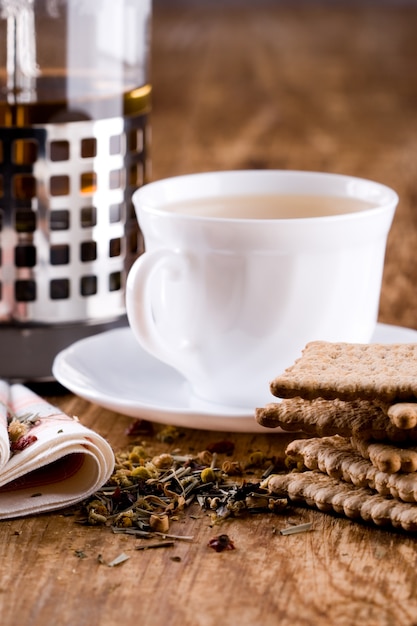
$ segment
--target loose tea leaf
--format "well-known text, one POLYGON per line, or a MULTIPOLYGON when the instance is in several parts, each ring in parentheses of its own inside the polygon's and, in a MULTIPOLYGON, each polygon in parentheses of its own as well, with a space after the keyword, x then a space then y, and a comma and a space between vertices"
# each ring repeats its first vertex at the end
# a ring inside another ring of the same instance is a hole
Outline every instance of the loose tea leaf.
POLYGON ((172 547, 176 544, 175 543, 174 541, 161 541, 161 542, 136 546, 135 550, 141 550, 156 549, 161 548, 172 547))
POLYGON ((109 568, 110 567, 114 567, 120 565, 129 559, 130 557, 124 553, 119 554, 117 557, 107 564, 109 568))
MULTIPOLYGON (((142 442, 116 454, 116 461, 113 473, 107 484, 82 504, 78 522, 88 525, 100 525, 110 527, 114 533, 130 534, 137 537, 150 539, 159 536, 165 539, 192 540, 193 538, 169 534, 170 522, 185 515, 192 504, 196 504, 211 517, 211 524, 219 524, 226 519, 265 512, 275 514, 285 511, 288 503, 286 498, 272 494, 261 486, 262 476, 274 470, 277 461, 273 458, 268 458, 262 453, 256 452, 244 463, 230 459, 234 446, 233 442, 220 441, 195 454, 180 454, 178 449, 170 452, 166 451, 157 455, 142 442), (255 468, 249 481, 245 471, 247 467, 255 468), (260 475, 258 481, 253 477, 256 472, 260 475), (221 460, 220 455, 230 457, 221 460)), ((180 436, 178 429, 166 427, 163 432, 164 443, 180 436)))
POLYGON ((74 553, 75 556, 80 559, 86 559, 87 557, 87 556, 84 551, 80 550, 75 550, 74 553))
POLYGON ((286 535, 297 534, 303 532, 310 531, 312 528, 312 522, 308 522, 306 523, 305 523, 293 526, 290 526, 280 530, 280 534, 282 535, 286 535))

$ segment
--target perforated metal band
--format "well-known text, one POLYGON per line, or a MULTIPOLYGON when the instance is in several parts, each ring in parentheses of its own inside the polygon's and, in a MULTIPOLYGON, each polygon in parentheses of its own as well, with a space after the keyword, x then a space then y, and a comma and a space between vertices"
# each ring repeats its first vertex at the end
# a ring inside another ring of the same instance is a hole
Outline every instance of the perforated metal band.
POLYGON ((100 322, 124 315, 124 290, 127 271, 141 249, 142 243, 131 200, 132 192, 148 179, 147 147, 148 115, 86 121, 18 128, 2 128, 0 134, 0 212, 1 220, 0 243, 0 323, 25 323, 60 324, 68 322, 100 322))

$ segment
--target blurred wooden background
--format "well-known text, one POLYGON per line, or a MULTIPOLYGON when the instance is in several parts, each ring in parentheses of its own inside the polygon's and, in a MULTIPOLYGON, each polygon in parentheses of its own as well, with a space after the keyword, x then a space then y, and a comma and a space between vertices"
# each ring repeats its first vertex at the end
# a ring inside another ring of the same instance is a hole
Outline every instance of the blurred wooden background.
MULTIPOLYGON (((382 322, 417 328, 417 94, 416 71, 417 47, 417 2, 404 2, 264 0, 154 0, 153 53, 153 178, 214 169, 247 168, 285 168, 341 172, 375 179, 396 189, 401 197, 388 245, 380 314, 382 322)), ((195 537, 192 542, 181 541, 170 550, 136 550, 136 538, 112 533, 106 528, 78 525, 72 516, 59 513, 6 521, 0 525, 0 613, 3 626, 116 626, 260 626, 415 626, 417 613, 416 536, 357 523, 340 517, 295 507, 290 516, 256 515, 212 527, 209 516, 196 505, 191 516, 187 513, 172 524, 172 533, 195 537), (219 555, 208 547, 209 539, 221 532, 229 533, 238 549, 219 555), (285 537, 278 530, 292 523, 313 522, 313 531, 285 537), (124 565, 112 568, 101 564, 125 552, 131 559, 124 565)), ((172 445, 158 442, 155 433, 139 437, 151 449, 195 453, 227 437, 235 446, 233 459, 246 460, 253 451, 261 451, 265 458, 279 457, 291 435, 224 433, 193 429, 193 422, 172 445)), ((115 451, 125 449, 134 442, 128 434, 132 419, 69 394, 50 400, 108 439, 115 451)))
POLYGON ((417 328, 417 89, 416 70, 417 48, 417 2, 340 2, 256 0, 256 20, 254 16, 254 0, 154 0, 153 65, 153 178, 213 169, 272 168, 317 170, 357 175, 373 179, 393 187, 400 194, 400 202, 389 239, 380 310, 380 321, 417 328))

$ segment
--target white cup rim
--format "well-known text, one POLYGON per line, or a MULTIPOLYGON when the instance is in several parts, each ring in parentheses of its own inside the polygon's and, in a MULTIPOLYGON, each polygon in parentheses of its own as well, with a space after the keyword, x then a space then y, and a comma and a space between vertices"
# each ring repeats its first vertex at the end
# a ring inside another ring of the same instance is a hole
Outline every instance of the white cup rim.
MULTIPOLYGON (((178 175, 161 179, 147 183, 133 193, 132 200, 136 210, 165 217, 170 216, 176 220, 222 222, 242 222, 241 218, 214 216, 192 215, 179 212, 171 213, 167 207, 172 202, 229 195, 236 195, 236 188, 243 187, 242 196, 246 193, 261 194, 282 192, 300 194, 300 190, 292 186, 297 182, 307 186, 306 195, 323 195, 355 198, 375 202, 374 206, 357 211, 321 216, 263 219, 262 222, 297 222, 355 220, 363 216, 389 209, 396 205, 399 200, 398 194, 389 186, 370 179, 344 174, 315 171, 266 169, 267 170, 233 170, 211 171, 178 175), (234 187, 229 193, 218 185, 226 182, 234 187), (273 189, 275 184, 285 182, 288 187, 273 189), (334 191, 338 185, 339 193, 334 191), (344 187, 345 193, 340 192, 344 187)), ((260 222, 257 218, 245 218, 245 223, 260 222)))

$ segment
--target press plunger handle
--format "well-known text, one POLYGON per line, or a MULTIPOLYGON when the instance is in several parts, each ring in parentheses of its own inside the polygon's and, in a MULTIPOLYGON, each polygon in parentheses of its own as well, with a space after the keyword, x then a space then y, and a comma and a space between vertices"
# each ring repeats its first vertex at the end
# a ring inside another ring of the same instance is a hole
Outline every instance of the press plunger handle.
POLYGON ((40 72, 36 60, 36 41, 34 7, 34 0, 25 0, 18 2, 14 0, 0 0, 0 17, 7 20, 7 59, 6 63, 7 83, 7 95, 10 104, 19 101, 33 100, 36 86, 36 78, 40 72))

